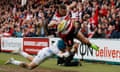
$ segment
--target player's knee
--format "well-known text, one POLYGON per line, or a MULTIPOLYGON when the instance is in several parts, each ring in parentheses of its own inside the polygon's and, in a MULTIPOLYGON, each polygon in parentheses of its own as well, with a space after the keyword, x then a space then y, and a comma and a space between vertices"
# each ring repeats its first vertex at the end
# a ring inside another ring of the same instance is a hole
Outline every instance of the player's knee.
POLYGON ((37 67, 39 65, 33 64, 28 64, 28 65, 27 69, 31 70, 37 67))
POLYGON ((18 65, 24 68, 26 68, 28 66, 24 63, 20 63, 22 64, 18 65))

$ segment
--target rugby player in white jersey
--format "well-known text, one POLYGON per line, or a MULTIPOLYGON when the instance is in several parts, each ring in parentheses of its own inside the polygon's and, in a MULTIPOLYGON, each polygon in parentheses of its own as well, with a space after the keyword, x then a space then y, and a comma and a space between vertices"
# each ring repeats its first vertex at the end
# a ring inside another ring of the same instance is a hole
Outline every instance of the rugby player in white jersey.
POLYGON ((35 68, 44 61, 54 55, 56 55, 62 57, 67 55, 64 53, 66 49, 66 45, 63 40, 59 40, 50 47, 46 47, 38 51, 37 55, 34 57, 31 55, 30 55, 27 53, 23 51, 19 50, 15 53, 17 53, 28 59, 30 62, 31 63, 27 63, 22 61, 15 60, 14 58, 10 58, 5 64, 12 64, 20 66, 27 69, 34 69, 35 68))

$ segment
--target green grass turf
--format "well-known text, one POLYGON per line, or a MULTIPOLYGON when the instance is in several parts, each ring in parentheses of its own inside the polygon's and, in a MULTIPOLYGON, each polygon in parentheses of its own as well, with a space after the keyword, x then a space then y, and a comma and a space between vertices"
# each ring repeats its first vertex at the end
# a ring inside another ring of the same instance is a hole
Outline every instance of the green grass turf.
MULTIPOLYGON (((120 72, 120 66, 118 65, 111 65, 105 64, 93 63, 82 61, 82 66, 67 67, 61 66, 57 66, 56 63, 56 59, 55 58, 51 58, 47 60, 38 66, 41 68, 52 69, 56 70, 54 69, 59 70, 65 70, 70 71, 85 72, 120 72)), ((0 65, 4 65, 4 62, 8 60, 8 59, 12 57, 18 60, 25 61, 29 62, 27 60, 21 56, 17 55, 15 55, 8 53, 0 53, 0 65)), ((7 65, 5 66, 9 66, 15 68, 17 67, 14 65, 7 65)))

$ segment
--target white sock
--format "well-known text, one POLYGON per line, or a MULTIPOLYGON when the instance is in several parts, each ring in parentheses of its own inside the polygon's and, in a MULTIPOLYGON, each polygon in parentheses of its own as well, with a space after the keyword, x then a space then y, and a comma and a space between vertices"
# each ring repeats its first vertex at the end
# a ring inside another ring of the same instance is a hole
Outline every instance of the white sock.
POLYGON ((23 51, 20 51, 19 54, 26 58, 30 56, 29 54, 23 51))
POLYGON ((12 59, 11 64, 18 65, 19 65, 24 62, 16 60, 15 60, 13 60, 12 59))

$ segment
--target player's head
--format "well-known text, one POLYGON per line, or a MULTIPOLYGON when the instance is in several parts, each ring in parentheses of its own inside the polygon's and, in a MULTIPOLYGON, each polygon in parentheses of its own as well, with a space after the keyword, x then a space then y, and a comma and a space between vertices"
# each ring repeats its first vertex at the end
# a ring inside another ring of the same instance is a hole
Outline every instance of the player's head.
POLYGON ((65 16, 67 13, 67 9, 65 5, 63 4, 61 4, 60 6, 59 4, 58 11, 60 15, 61 16, 65 16))
POLYGON ((60 48, 58 49, 63 51, 66 47, 66 45, 64 41, 62 40, 58 40, 57 47, 60 48))

